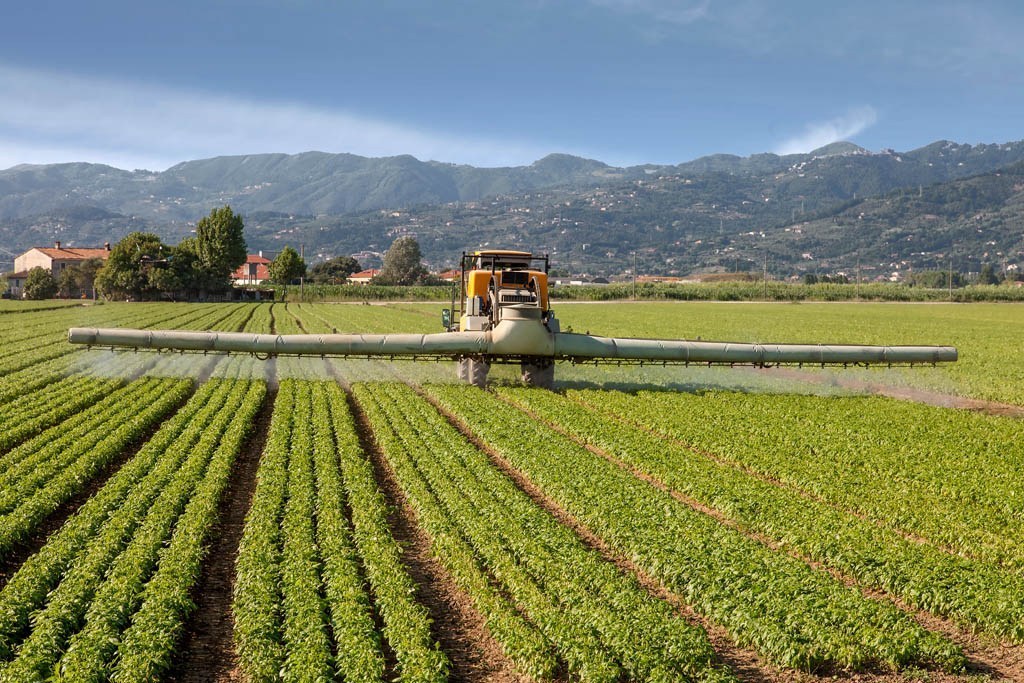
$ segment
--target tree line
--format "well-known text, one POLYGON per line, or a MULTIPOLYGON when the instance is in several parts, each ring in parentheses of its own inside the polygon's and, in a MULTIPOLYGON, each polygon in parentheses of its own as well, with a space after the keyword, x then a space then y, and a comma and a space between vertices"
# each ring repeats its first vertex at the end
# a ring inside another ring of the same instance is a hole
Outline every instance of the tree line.
MULTIPOLYGON (((213 210, 196 224, 195 235, 174 246, 164 244, 156 234, 145 232, 131 232, 113 247, 107 260, 89 259, 78 265, 65 268, 56 279, 47 268, 34 268, 29 272, 24 287, 25 299, 44 299, 56 296, 73 297, 92 290, 107 299, 142 300, 166 299, 191 300, 222 295, 233 289, 233 272, 248 261, 243 219, 227 205, 213 210)), ((285 246, 268 266, 270 284, 288 285, 307 280, 319 284, 338 284, 362 269, 358 261, 350 256, 340 256, 315 265, 310 270, 301 255, 292 246, 285 246)), ((399 237, 385 255, 383 269, 372 279, 375 285, 414 285, 435 284, 436 280, 422 264, 419 244, 413 237, 399 237)))

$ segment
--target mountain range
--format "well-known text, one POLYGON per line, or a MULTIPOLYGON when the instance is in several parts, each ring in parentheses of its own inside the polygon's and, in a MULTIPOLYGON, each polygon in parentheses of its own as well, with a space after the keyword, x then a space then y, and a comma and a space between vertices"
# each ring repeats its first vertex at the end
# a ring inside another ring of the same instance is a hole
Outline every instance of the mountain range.
POLYGON ((344 253, 383 252, 396 235, 415 234, 429 263, 439 266, 454 263, 462 250, 483 246, 516 246, 552 253, 555 262, 575 272, 610 275, 624 272, 634 251, 643 271, 682 275, 698 271, 755 269, 766 256, 778 272, 849 270, 854 262, 878 270, 943 266, 952 250, 968 270, 984 260, 1022 262, 1021 190, 1024 142, 971 145, 942 141, 914 150, 870 152, 844 141, 804 154, 715 155, 676 165, 615 166, 568 155, 552 154, 526 167, 486 168, 420 161, 410 156, 376 158, 320 153, 234 156, 184 162, 162 172, 128 171, 90 163, 16 166, 0 172, 0 248, 9 254, 60 240, 68 246, 90 246, 115 241, 132 230, 151 230, 173 244, 189 234, 196 221, 218 205, 229 204, 244 215, 250 250, 277 251, 286 244, 304 246, 309 262, 344 253))

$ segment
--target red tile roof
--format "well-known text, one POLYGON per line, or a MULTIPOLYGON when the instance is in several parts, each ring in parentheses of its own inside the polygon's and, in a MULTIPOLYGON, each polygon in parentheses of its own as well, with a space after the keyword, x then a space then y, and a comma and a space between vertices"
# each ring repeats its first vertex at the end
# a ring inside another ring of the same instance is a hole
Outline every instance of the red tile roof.
POLYGON ((368 279, 374 277, 380 273, 380 269, 370 269, 351 274, 347 279, 368 279))
POLYGON ((41 252, 55 260, 84 260, 94 258, 106 259, 110 256, 110 251, 104 248, 36 248, 41 252))
POLYGON ((271 262, 270 259, 257 255, 247 255, 246 263, 240 266, 233 273, 231 277, 235 280, 248 280, 253 279, 259 281, 267 280, 270 276, 268 267, 271 262), (255 276, 250 275, 249 264, 256 264, 256 272, 255 276))

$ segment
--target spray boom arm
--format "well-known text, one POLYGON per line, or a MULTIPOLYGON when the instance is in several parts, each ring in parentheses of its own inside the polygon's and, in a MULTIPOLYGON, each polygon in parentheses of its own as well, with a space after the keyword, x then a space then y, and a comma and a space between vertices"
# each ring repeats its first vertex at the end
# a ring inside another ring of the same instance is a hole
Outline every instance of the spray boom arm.
POLYGON ((470 357, 493 362, 530 362, 548 364, 557 361, 584 362, 692 363, 765 366, 785 364, 844 365, 887 364, 930 364, 957 361, 957 349, 945 346, 883 346, 743 343, 599 337, 583 334, 552 332, 537 318, 529 314, 537 310, 524 307, 521 311, 507 311, 501 321, 490 330, 418 334, 350 334, 294 335, 86 328, 72 328, 69 332, 69 342, 94 346, 203 352, 248 353, 267 356, 288 355, 458 359, 470 357))
POLYGON ((767 344, 599 337, 586 334, 562 333, 548 302, 548 256, 508 250, 485 250, 463 255, 457 309, 454 289, 451 308, 444 311, 443 323, 448 332, 433 334, 357 334, 293 335, 83 328, 69 329, 69 342, 96 346, 201 352, 250 353, 259 356, 295 355, 457 360, 460 379, 484 387, 491 363, 521 363, 524 382, 549 388, 553 384, 554 362, 754 365, 762 367, 785 364, 796 365, 914 365, 957 361, 957 351, 954 347, 767 344))

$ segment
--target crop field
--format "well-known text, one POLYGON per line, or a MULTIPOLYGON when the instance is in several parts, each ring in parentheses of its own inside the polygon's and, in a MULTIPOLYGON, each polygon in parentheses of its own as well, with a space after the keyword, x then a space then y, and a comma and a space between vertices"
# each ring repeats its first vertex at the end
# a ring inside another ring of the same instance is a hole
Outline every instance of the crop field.
POLYGON ((0 681, 156 681, 766 681, 1024 681, 1024 308, 1017 304, 864 304, 567 303, 556 306, 562 327, 604 335, 741 341, 956 345, 962 360, 947 367, 861 369, 557 366, 555 392, 523 387, 511 366, 495 367, 488 390, 456 384, 452 364, 111 351, 70 346, 66 328, 88 326, 296 333, 440 331, 440 304, 6 304, 0 307, 0 681))

